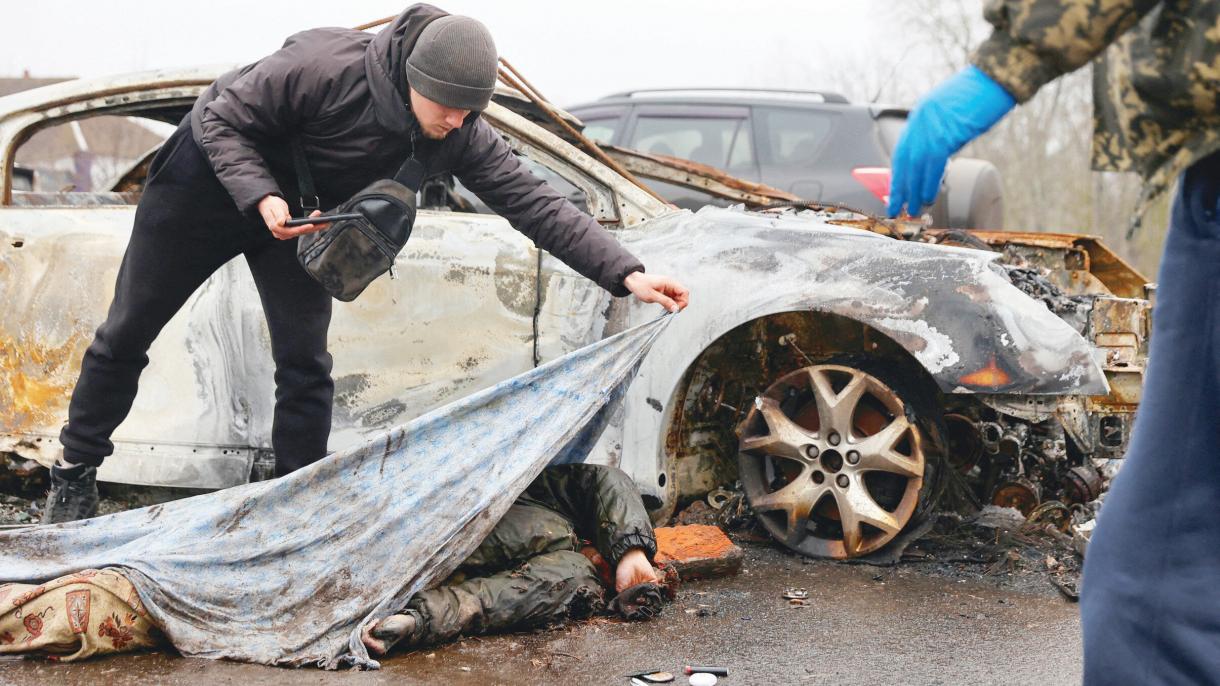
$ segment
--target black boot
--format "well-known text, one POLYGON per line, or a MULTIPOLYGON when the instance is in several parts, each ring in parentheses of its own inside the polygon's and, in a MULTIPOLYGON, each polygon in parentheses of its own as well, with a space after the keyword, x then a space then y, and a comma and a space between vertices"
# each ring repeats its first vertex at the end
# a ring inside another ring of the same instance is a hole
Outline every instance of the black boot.
POLYGON ((58 464, 51 468, 51 485, 42 521, 49 524, 66 522, 90 518, 96 515, 98 507, 99 497, 96 481, 97 467, 85 465, 75 465, 65 469, 58 464))

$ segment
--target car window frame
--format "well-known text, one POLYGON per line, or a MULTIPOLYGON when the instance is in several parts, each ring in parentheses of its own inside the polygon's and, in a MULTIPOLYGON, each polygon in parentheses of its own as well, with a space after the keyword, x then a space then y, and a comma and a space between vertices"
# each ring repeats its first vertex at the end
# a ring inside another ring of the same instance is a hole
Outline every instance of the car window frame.
MULTIPOLYGON (((100 87, 93 91, 33 104, 24 109, 14 111, 0 118, 0 131, 6 135, 0 140, 0 209, 19 209, 31 205, 15 205, 13 201, 13 173, 17 149, 39 130, 79 119, 100 115, 141 116, 146 112, 180 110, 184 115, 215 77, 187 78, 156 83, 140 83, 114 87, 100 87)), ((618 186, 631 183, 605 167, 604 173, 584 165, 604 166, 600 162, 568 158, 571 145, 499 105, 507 118, 502 122, 495 116, 489 116, 488 121, 500 135, 505 136, 514 150, 526 154, 585 192, 589 202, 590 212, 599 223, 619 228, 630 227, 665 211, 642 193, 627 192, 618 186), (600 178, 607 173, 614 179, 600 178)), ((98 204, 85 202, 78 205, 57 204, 40 207, 90 208, 98 204)), ((134 203, 108 203, 112 206, 134 206, 134 203)), ((94 197, 101 193, 90 191, 80 195, 94 197)))
MULTIPOLYGON (((191 106, 207 84, 191 84, 185 88, 180 84, 167 84, 151 88, 136 87, 117 91, 102 90, 65 103, 47 103, 18 114, 13 118, 19 121, 16 131, 3 142, 1 166, 3 170, 3 186, 0 190, 0 208, 23 207, 13 202, 13 170, 19 149, 41 130, 102 115, 140 117, 177 124, 166 119, 148 116, 144 113, 181 108, 185 112, 189 112, 191 106)), ((42 206, 59 208, 96 207, 95 203, 84 202, 80 204, 55 204, 42 206)), ((84 191, 81 196, 102 197, 106 191, 84 191)), ((116 206, 132 206, 125 203, 116 206)))
POLYGON ((752 162, 749 175, 725 169, 720 170, 746 180, 757 181, 761 175, 761 166, 757 147, 758 139, 752 116, 751 107, 744 105, 707 104, 691 103, 656 103, 650 102, 633 105, 629 119, 623 130, 620 145, 630 147, 627 142, 633 140, 641 117, 708 119, 721 119, 732 118, 741 119, 747 128, 752 150, 752 162))

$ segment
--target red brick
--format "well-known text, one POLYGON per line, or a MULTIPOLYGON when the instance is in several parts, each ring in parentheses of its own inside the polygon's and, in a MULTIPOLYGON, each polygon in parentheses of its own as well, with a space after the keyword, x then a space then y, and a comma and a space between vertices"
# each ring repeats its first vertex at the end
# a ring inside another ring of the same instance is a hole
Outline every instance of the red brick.
POLYGON ((743 552, 718 527, 705 525, 684 525, 686 526, 660 527, 655 530, 658 548, 656 561, 675 567, 683 579, 712 578, 739 573, 743 559, 743 552))

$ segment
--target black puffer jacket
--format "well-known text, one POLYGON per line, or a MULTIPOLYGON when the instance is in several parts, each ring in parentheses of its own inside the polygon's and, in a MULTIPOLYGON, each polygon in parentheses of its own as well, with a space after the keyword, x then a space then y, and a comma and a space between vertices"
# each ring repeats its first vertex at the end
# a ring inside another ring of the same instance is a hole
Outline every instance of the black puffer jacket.
POLYGON ((290 36, 281 50, 253 64, 223 75, 198 98, 191 115, 193 135, 241 212, 256 217, 258 201, 270 194, 296 199, 296 183, 288 141, 295 135, 302 141, 323 207, 335 206, 376 179, 390 177, 412 152, 424 164, 429 175, 449 172, 533 242, 616 296, 629 293, 621 283, 631 271, 643 271, 643 265, 592 219, 527 170, 493 128, 476 114, 440 142, 423 138, 411 113, 403 64, 425 25, 447 13, 426 4, 410 6, 397 20, 375 35, 343 28, 314 29, 290 36))

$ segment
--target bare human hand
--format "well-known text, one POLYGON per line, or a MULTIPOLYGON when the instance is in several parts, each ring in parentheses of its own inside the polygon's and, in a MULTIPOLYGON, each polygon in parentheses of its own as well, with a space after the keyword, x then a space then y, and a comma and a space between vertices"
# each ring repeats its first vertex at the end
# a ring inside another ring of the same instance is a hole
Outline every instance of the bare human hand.
POLYGON ((668 312, 675 313, 688 306, 689 302, 689 290, 678 281, 668 276, 647 274, 643 272, 632 272, 625 278, 623 283, 639 300, 645 303, 660 303, 668 312))
MULTIPOLYGON (((284 224, 291 216, 288 205, 283 198, 273 195, 268 195, 259 202, 257 208, 269 230, 278 240, 287 240, 301 235, 320 231, 328 227, 328 223, 309 224, 297 227, 285 227, 284 224)), ((320 210, 314 210, 309 216, 313 217, 321 214, 320 210)))
POLYGON ((628 587, 643 583, 659 583, 660 580, 643 550, 639 548, 632 548, 620 558, 615 571, 615 584, 616 592, 621 592, 628 587))

